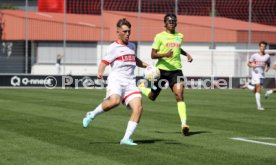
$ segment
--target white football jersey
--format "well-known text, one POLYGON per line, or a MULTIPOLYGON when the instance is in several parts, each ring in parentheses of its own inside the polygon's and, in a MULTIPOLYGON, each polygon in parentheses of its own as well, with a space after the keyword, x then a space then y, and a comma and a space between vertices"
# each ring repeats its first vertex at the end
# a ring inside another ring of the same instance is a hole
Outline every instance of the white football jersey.
POLYGON ((269 54, 266 53, 265 55, 261 55, 258 53, 256 53, 252 55, 251 56, 249 60, 249 62, 256 64, 256 67, 254 68, 252 68, 252 76, 255 75, 259 77, 260 78, 264 78, 264 73, 265 67, 266 65, 270 65, 270 58, 269 54))
POLYGON ((106 64, 111 66, 111 71, 109 75, 109 78, 119 79, 124 78, 130 79, 134 79, 135 77, 136 60, 135 49, 135 45, 129 41, 128 45, 124 45, 120 44, 117 42, 113 42, 107 49, 106 53, 103 58, 102 62, 106 64))

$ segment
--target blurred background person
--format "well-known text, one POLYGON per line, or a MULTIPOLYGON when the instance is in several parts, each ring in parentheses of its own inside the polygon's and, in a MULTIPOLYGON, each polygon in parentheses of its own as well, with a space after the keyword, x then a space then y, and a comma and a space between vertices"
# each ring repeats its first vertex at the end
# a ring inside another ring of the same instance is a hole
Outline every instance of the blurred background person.
POLYGON ((270 58, 269 54, 265 52, 267 45, 268 45, 267 42, 263 41, 259 42, 259 52, 253 54, 250 58, 248 63, 248 67, 251 68, 251 73, 252 79, 251 84, 245 84, 245 87, 254 92, 256 100, 257 108, 259 110, 264 110, 264 109, 261 105, 261 89, 264 82, 265 74, 269 69, 270 67, 270 58))
POLYGON ((57 54, 56 62, 55 67, 56 65, 56 72, 59 76, 61 73, 61 61, 64 56, 61 54, 57 54))

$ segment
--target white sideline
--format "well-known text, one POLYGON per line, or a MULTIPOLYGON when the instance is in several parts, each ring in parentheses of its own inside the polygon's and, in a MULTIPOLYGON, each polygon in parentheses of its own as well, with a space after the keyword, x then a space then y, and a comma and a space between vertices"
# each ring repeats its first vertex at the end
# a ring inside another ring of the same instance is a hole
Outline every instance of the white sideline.
POLYGON ((261 142, 263 141, 252 140, 244 138, 239 137, 235 137, 230 139, 235 140, 247 142, 260 144, 272 146, 275 146, 276 148, 276 144, 275 143, 261 142))

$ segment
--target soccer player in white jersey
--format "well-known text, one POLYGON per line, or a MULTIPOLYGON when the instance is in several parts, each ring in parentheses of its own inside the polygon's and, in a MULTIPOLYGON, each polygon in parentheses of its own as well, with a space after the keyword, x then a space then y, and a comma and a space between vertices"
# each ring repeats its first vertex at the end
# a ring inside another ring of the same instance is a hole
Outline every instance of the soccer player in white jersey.
POLYGON ((266 53, 265 50, 267 46, 267 42, 263 41, 262 40, 259 44, 259 52, 252 55, 249 60, 248 65, 248 67, 252 68, 251 72, 252 76, 251 85, 249 84, 247 84, 247 88, 253 91, 255 94, 256 102, 258 111, 259 110, 264 110, 264 109, 261 105, 261 97, 260 92, 261 94, 261 88, 264 81, 265 75, 265 71, 266 73, 269 69, 270 65, 270 58, 269 54, 266 53))
MULTIPOLYGON (((274 93, 276 93, 276 88, 272 88, 274 89, 271 89, 267 91, 266 90, 265 97, 267 100, 268 96, 274 93)), ((273 66, 273 70, 274 68, 276 71, 276 64, 274 64, 273 66)), ((276 79, 276 78, 275 77, 275 79, 276 79)))
POLYGON ((134 132, 140 120, 142 112, 142 105, 141 94, 139 90, 136 85, 136 77, 134 72, 136 65, 144 68, 149 65, 145 63, 135 56, 135 45, 128 41, 131 33, 131 25, 129 21, 124 18, 117 21, 117 30, 118 40, 112 43, 108 48, 106 53, 98 67, 98 79, 102 79, 105 68, 109 65, 111 66, 111 70, 108 77, 108 84, 106 88, 106 97, 93 111, 89 111, 83 119, 83 127, 86 128, 97 115, 101 114, 110 110, 119 105, 122 100, 123 105, 124 104, 132 110, 132 113, 129 120, 124 137, 121 139, 120 144, 129 145, 137 145, 130 137, 134 132))

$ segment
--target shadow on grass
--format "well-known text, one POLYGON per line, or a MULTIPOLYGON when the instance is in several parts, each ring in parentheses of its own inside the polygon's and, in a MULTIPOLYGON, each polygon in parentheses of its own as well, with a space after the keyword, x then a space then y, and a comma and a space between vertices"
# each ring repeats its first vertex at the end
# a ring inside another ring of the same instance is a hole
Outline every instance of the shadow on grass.
MULTIPOLYGON (((190 131, 188 136, 193 136, 194 135, 206 133, 211 133, 208 131, 190 131)), ((157 133, 172 134, 181 134, 181 132, 176 131, 178 132, 171 132, 167 131, 169 132, 165 131, 154 131, 157 133)))
POLYGON ((144 144, 150 144, 163 141, 165 140, 155 139, 149 139, 147 140, 134 140, 134 142, 144 144))
POLYGON ((152 144, 156 143, 171 144, 178 144, 176 145, 182 144, 182 143, 174 141, 175 140, 168 140, 154 139, 150 139, 146 140, 135 140, 134 142, 138 143, 139 144, 152 144))
MULTIPOLYGON (((148 139, 146 140, 134 140, 135 143, 142 144, 152 144, 162 142, 160 143, 169 144, 183 144, 172 140, 168 140, 154 139, 148 139)), ((117 142, 107 141, 94 141, 96 142, 91 142, 88 144, 119 144, 119 142, 115 141, 117 142)), ((198 134, 209 133, 211 132, 208 131, 191 131, 190 130, 188 138, 189 136, 193 136, 198 134)), ((169 134, 181 134, 181 132, 175 132, 159 131, 155 131, 156 133, 169 134)))
MULTIPOLYGON (((152 144, 160 142, 163 142, 167 144, 180 144, 182 143, 177 143, 173 141, 164 140, 158 139, 149 139, 145 140, 134 140, 135 143, 142 144, 152 144)), ((93 142, 88 143, 90 144, 119 144, 119 142, 103 141, 97 141, 93 142)))
POLYGON ((190 131, 189 134, 189 136, 191 136, 199 134, 208 133, 212 133, 208 131, 190 131))

